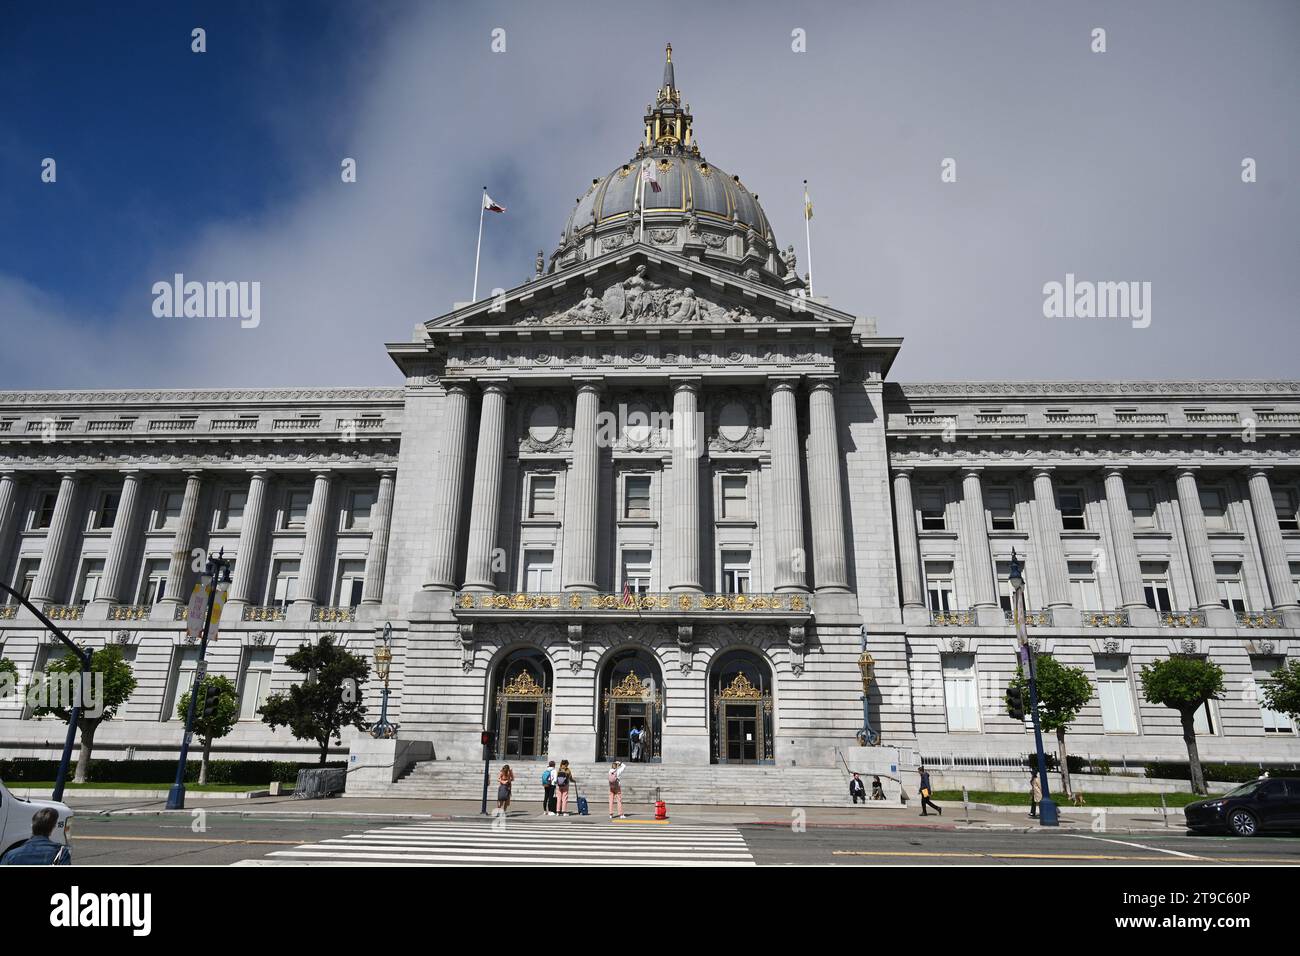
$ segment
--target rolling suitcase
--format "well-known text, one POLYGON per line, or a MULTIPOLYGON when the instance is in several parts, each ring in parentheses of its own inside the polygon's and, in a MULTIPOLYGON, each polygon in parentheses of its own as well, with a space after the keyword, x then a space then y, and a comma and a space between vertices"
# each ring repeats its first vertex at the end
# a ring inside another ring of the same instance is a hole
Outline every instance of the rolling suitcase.
POLYGON ((585 816, 589 814, 589 808, 587 799, 579 792, 576 798, 578 813, 581 816, 585 816))

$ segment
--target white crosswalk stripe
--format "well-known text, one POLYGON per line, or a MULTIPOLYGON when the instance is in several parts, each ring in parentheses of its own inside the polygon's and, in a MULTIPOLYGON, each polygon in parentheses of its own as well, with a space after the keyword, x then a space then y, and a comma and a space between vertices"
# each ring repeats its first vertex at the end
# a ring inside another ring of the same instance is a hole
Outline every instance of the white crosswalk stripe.
POLYGON ((657 866, 752 866, 756 864, 741 834, 735 827, 637 823, 632 822, 588 823, 566 820, 547 822, 505 820, 504 825, 499 821, 443 821, 389 826, 272 852, 266 858, 241 861, 235 865, 433 866, 544 865, 657 866))

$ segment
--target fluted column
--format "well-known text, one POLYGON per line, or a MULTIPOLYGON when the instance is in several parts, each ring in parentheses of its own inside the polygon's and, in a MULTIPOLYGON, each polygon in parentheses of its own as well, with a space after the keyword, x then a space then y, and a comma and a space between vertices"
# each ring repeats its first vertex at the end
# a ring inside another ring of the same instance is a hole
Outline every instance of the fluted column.
POLYGON ((1134 521, 1129 507, 1122 468, 1113 467, 1106 470, 1104 481, 1115 568, 1119 578, 1122 607, 1127 609, 1146 608, 1140 567, 1134 533, 1134 521))
POLYGON ((329 507, 331 476, 329 471, 323 470, 314 473, 313 491, 306 519, 302 556, 299 571, 298 593, 293 605, 299 608, 309 608, 319 602, 321 570, 325 556, 327 534, 330 524, 331 513, 329 507))
MULTIPOLYGON (((260 470, 251 472, 236 554, 237 561, 231 584, 227 612, 232 613, 231 605, 238 605, 234 610, 242 611, 242 607, 257 600, 253 590, 258 580, 258 567, 263 535, 264 513, 269 473, 260 470)), ((232 614, 232 619, 239 620, 238 614, 232 614)))
POLYGON ((444 415, 441 424, 442 452, 438 461, 434 490, 433 517, 431 528, 431 559, 425 587, 429 589, 452 590, 456 587, 456 551, 460 527, 463 484, 466 467, 466 441, 469 401, 468 387, 461 383, 447 384, 444 415))
POLYGON ((370 523, 371 537, 367 555, 362 605, 373 605, 382 603, 389 541, 394 490, 394 474, 390 471, 380 473, 379 492, 370 523))
POLYGON ((177 527, 173 539, 164 599, 160 603, 164 605, 183 605, 188 603, 189 594, 182 589, 192 560, 191 554, 202 486, 200 473, 192 472, 188 475, 177 527))
MULTIPOLYGON (((10 543, 18 523, 17 508, 17 499, 18 487, 16 475, 12 472, 0 472, 0 576, 7 570, 11 547, 10 543)), ((5 597, 0 599, 0 604, 9 599, 5 597)), ((16 581, 13 586, 19 586, 16 581)))
POLYGON ((478 435, 468 542, 468 550, 464 588, 478 590, 494 590, 492 560, 497 538, 503 463, 507 385, 504 381, 484 382, 478 435))
POLYGON ((1041 568, 1041 579, 1047 606, 1051 608, 1065 608, 1071 605, 1067 565, 1061 540, 1062 527, 1050 468, 1038 468, 1033 472, 1034 506, 1037 536, 1036 550, 1041 568))
POLYGON ((1249 472, 1248 483, 1253 513, 1272 604, 1275 609, 1296 609, 1298 602, 1291 576, 1289 562, 1274 503, 1267 470, 1263 468, 1254 468, 1249 472))
POLYGON ((577 390, 571 467, 566 481, 563 570, 563 589, 596 591, 597 518, 598 500, 599 450, 597 440, 597 423, 600 406, 601 383, 597 380, 579 380, 577 390))
POLYGON ((79 477, 71 472, 63 472, 60 476, 60 485, 50 526, 47 532, 46 544, 29 599, 37 606, 43 602, 61 603, 67 595, 59 593, 62 568, 65 562, 68 545, 76 526, 73 511, 79 483, 79 477))
POLYGON ((127 572, 130 547, 135 533, 142 477, 138 471, 126 471, 123 476, 123 483, 116 515, 110 537, 98 599, 111 603, 121 602, 127 572))
POLYGON ((910 469, 897 469, 894 475, 893 487, 903 607, 925 609, 926 603, 925 590, 920 555, 910 469))
POLYGON ((771 381, 772 463, 772 476, 774 499, 775 591, 806 590, 806 556, 804 550, 804 535, 796 395, 797 379, 775 379, 771 381))
POLYGON ((1186 468, 1178 471, 1176 481, 1179 506, 1193 580, 1196 605, 1202 609, 1220 607, 1217 585, 1207 531, 1199 496, 1199 491, 1194 468, 1186 468))
POLYGON ((844 519, 844 504, 840 474, 835 397, 836 382, 832 379, 824 378, 811 381, 809 398, 809 414, 810 430, 807 461, 810 503, 812 513, 815 585, 817 591, 848 591, 848 582, 844 519))
POLYGON ((970 576, 972 588, 972 609, 999 607, 990 548, 980 472, 979 468, 967 468, 962 470, 962 534, 965 541, 965 552, 970 563, 970 576))
POLYGON ((698 421, 698 406, 700 383, 698 379, 682 379, 673 382, 672 460, 673 558, 670 591, 701 591, 699 474, 702 436, 698 421))

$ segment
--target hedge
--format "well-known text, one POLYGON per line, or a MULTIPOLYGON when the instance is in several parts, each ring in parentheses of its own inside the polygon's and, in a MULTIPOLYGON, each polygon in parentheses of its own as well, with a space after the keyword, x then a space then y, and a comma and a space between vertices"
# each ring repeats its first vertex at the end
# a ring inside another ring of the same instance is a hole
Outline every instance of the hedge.
MULTIPOLYGON (((275 781, 287 784, 295 783, 300 769, 322 769, 321 764, 280 761, 234 760, 214 760, 209 761, 208 783, 259 786, 275 781)), ((106 783, 169 783, 175 779, 176 760, 155 759, 125 760, 91 759, 87 782, 106 783)), ((57 778, 58 760, 0 759, 0 779, 10 784, 21 782, 48 782, 57 778)), ((187 762, 185 776, 186 782, 197 783, 201 762, 192 756, 187 762)), ((330 762, 322 766, 337 769, 346 768, 345 762, 330 762)), ((69 780, 75 772, 75 760, 69 769, 69 780)))
MULTIPOLYGON (((1300 771, 1300 767, 1295 762, 1288 764, 1257 763, 1249 764, 1201 763, 1205 780, 1235 783, 1243 783, 1257 779, 1265 770, 1272 775, 1295 775, 1300 771)), ((1190 780, 1190 770, 1188 762, 1153 762, 1145 764, 1145 775, 1149 778, 1158 778, 1182 780, 1190 780)))

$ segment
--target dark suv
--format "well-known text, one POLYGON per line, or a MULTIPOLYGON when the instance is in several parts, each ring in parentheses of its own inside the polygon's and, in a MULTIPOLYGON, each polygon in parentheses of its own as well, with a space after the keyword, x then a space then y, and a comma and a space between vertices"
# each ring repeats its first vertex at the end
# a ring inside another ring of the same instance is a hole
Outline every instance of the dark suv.
POLYGON ((1300 778, 1271 777, 1258 779, 1242 785, 1224 795, 1188 804, 1184 809, 1187 826, 1191 831, 1220 830, 1225 829, 1239 836, 1252 836, 1264 830, 1300 830, 1300 778))

